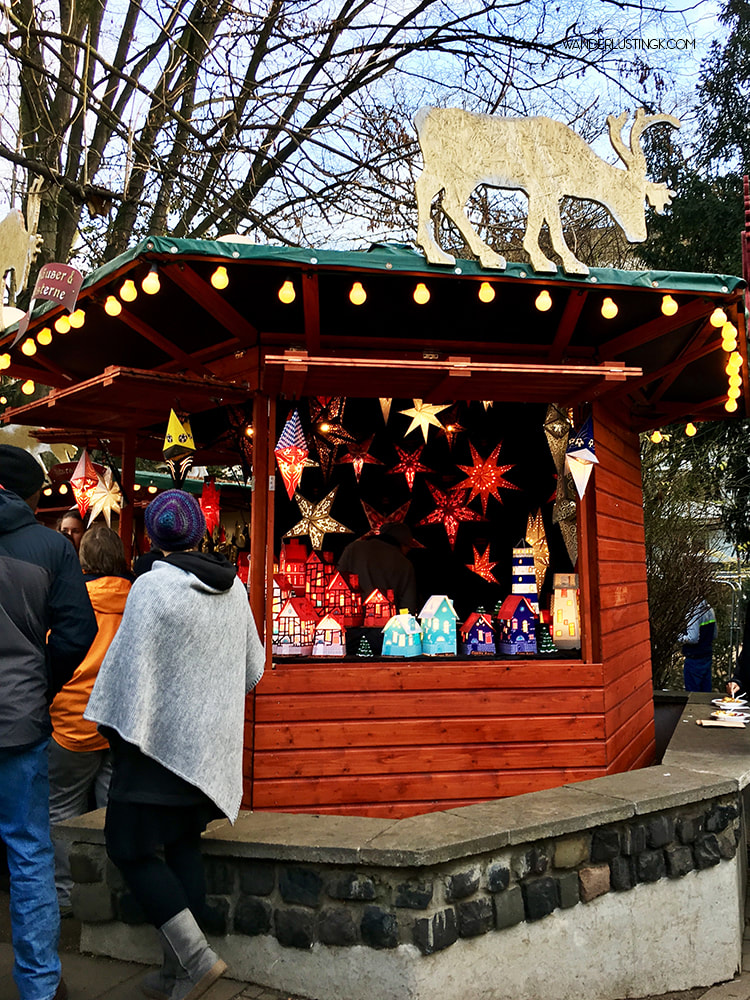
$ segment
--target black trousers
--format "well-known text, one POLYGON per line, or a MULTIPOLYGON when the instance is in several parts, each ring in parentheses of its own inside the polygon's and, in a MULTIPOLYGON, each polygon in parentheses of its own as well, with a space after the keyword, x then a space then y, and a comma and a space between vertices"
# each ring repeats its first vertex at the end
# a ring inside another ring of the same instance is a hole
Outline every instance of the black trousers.
POLYGON ((206 889, 201 850, 201 834, 210 820, 217 816, 212 807, 204 805, 169 806, 115 801, 109 800, 105 823, 105 837, 108 856, 120 871, 132 894, 153 926, 160 927, 185 908, 190 908, 199 923, 204 923, 211 918, 206 903, 206 889))

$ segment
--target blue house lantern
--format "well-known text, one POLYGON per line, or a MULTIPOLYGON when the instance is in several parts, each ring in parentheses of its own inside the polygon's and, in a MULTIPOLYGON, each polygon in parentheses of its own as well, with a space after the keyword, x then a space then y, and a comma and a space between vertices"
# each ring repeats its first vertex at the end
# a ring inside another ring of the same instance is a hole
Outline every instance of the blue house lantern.
POLYGON ((433 595, 426 602, 419 615, 422 631, 422 651, 424 655, 456 655, 456 624, 457 616, 451 600, 445 595, 433 595))
POLYGON ((498 645, 498 651, 502 653, 512 655, 520 653, 536 653, 536 627, 537 615, 526 596, 510 594, 505 600, 500 607, 497 614, 500 630, 498 645))
POLYGON ((482 655, 492 655, 496 654, 495 633, 495 628, 490 614, 482 609, 472 613, 460 627, 460 650, 463 655, 471 656, 482 655))
POLYGON ((422 655, 422 647, 421 630, 418 620, 412 615, 405 612, 392 617, 383 628, 382 656, 413 657, 422 655))

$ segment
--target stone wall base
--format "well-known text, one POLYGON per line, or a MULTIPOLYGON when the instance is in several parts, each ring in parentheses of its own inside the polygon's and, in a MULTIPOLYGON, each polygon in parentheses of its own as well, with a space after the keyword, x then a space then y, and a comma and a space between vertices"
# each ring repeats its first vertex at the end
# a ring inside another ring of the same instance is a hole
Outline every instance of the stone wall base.
MULTIPOLYGON (((676 883, 669 879, 638 885, 629 892, 610 892, 584 905, 558 910, 543 919, 459 941, 446 951, 424 956, 411 944, 380 950, 364 947, 329 947, 317 943, 309 950, 283 947, 271 936, 248 937, 231 934, 212 942, 230 966, 229 976, 323 1000, 490 1000, 516 1000, 520 997, 542 997, 546 1000, 615 1000, 711 985, 732 978, 740 966, 744 912, 738 858, 706 870, 687 874, 676 883)), ((155 932, 147 926, 129 926, 115 921, 83 926, 81 950, 154 965, 160 958, 155 932)))

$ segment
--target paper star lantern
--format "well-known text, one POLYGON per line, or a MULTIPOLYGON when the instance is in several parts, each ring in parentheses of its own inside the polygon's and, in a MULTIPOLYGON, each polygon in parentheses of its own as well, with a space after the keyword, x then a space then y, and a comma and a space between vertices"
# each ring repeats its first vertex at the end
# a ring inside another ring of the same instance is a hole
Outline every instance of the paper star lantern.
POLYGON ((438 436, 445 436, 448 442, 449 448, 452 448, 454 443, 455 437, 460 433, 464 432, 465 428, 456 421, 452 416, 447 422, 441 425, 441 428, 438 433, 438 436))
POLYGON ((119 513, 122 507, 122 495, 119 485, 114 482, 111 470, 107 469, 103 476, 99 476, 97 484, 90 493, 90 500, 88 526, 101 514, 103 514, 108 527, 111 527, 111 515, 113 511, 119 513))
POLYGON ((466 564, 467 568, 489 582, 494 583, 498 583, 492 571, 497 562, 491 562, 489 558, 489 543, 480 557, 477 546, 473 546, 474 560, 474 564, 466 564))
POLYGON ((455 547, 456 534, 460 523, 470 521, 481 521, 487 519, 462 504, 461 490, 444 493, 432 484, 428 482, 427 484, 437 508, 417 524, 442 524, 445 529, 451 548, 455 547))
POLYGON ((381 409, 382 415, 385 423, 387 424, 389 418, 391 407, 392 402, 392 398, 380 397, 379 402, 381 409))
POLYGON ((482 513, 486 516, 487 501, 491 495, 501 504, 502 500, 498 492, 501 488, 519 490, 519 488, 503 478, 503 473, 513 468, 513 464, 497 465, 497 460, 502 445, 501 441, 493 450, 487 459, 482 459, 474 446, 470 445, 473 464, 469 466, 458 465, 458 468, 467 473, 467 478, 457 485, 456 489, 469 491, 468 502, 479 496, 482 503, 482 513))
POLYGON ((298 412, 296 408, 285 424, 274 451, 281 476, 283 480, 290 500, 292 499, 300 483, 304 466, 309 455, 306 437, 302 429, 298 412))
POLYGON ((485 411, 486 412, 489 408, 493 406, 493 400, 482 400, 481 402, 485 411))
POLYGON ((375 436, 372 435, 364 441, 347 445, 347 454, 341 457, 337 460, 338 464, 351 464, 354 470, 357 481, 359 483, 361 474, 364 464, 374 464, 383 465, 382 461, 373 457, 369 453, 369 449, 375 436))
POLYGON ((220 526, 220 492, 215 483, 215 478, 212 476, 204 482, 199 502, 205 518, 207 531, 212 539, 215 530, 220 526))
POLYGON ((163 445, 163 454, 170 471, 175 489, 181 487, 193 463, 195 444, 189 420, 181 421, 174 410, 170 410, 170 415, 163 445))
POLYGON ((430 424, 439 428, 443 427, 436 415, 448 408, 450 404, 437 405, 425 403, 420 399, 413 399, 414 407, 399 412, 403 415, 411 417, 411 423, 404 436, 406 436, 417 428, 421 429, 424 437, 425 442, 427 442, 430 424))
POLYGON ((558 475, 562 473, 564 458, 571 426, 567 410, 555 404, 549 404, 543 425, 548 444, 558 475))
MULTIPOLYGON (((382 525, 387 522, 400 523, 404 522, 411 503, 411 500, 402 505, 391 513, 387 515, 382 514, 364 500, 360 500, 370 526, 370 530, 360 537, 364 538, 371 537, 378 534, 382 525)), ((423 548, 425 547, 413 537, 412 548, 423 548)))
POLYGON ((92 493, 99 484, 99 475, 86 450, 84 449, 70 479, 72 491, 82 519, 90 507, 92 493))
POLYGON ((253 440, 252 433, 253 428, 246 410, 241 407, 228 407, 226 411, 230 425, 232 442, 239 454, 244 483, 248 480, 252 473, 253 440))
POLYGON ((330 512, 338 487, 336 486, 325 498, 316 504, 306 499, 299 493, 295 494, 295 498, 303 518, 293 528, 284 535, 285 538, 297 536, 308 535, 314 550, 322 550, 324 533, 353 533, 350 529, 333 519, 330 512))
POLYGON ((434 471, 420 462, 420 457, 424 447, 422 445, 412 452, 408 452, 404 449, 394 446, 400 458, 400 462, 395 466, 388 470, 388 474, 404 473, 410 492, 413 488, 415 477, 418 472, 432 472, 434 471))
POLYGON ((595 446, 593 434, 593 423, 590 415, 578 431, 570 438, 565 456, 565 468, 573 478, 578 495, 582 500, 594 465, 599 463, 595 453, 595 446))
POLYGON ((534 564, 536 579, 537 593, 540 593, 549 564, 549 549, 543 522, 541 510, 538 510, 535 516, 529 515, 525 535, 526 540, 534 552, 534 564))
POLYGON ((337 451, 342 444, 355 443, 355 438, 342 425, 345 403, 344 397, 315 397, 308 400, 312 425, 313 441, 317 451, 321 470, 326 481, 330 476, 337 451))

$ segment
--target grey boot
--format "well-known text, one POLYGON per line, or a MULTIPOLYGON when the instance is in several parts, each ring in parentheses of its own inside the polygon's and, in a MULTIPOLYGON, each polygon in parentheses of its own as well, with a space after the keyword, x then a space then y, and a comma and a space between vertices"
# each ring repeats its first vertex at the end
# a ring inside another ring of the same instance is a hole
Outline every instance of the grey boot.
POLYGON ((159 929, 187 974, 186 978, 176 980, 168 1000, 195 1000, 204 994, 215 981, 223 974, 227 967, 223 960, 218 957, 209 946, 191 911, 186 908, 169 920, 159 929))
POLYGON ((141 991, 152 1000, 169 1000, 177 980, 186 978, 187 974, 180 964, 175 954, 164 935, 159 931, 159 935, 164 957, 161 968, 146 975, 141 982, 141 991))

